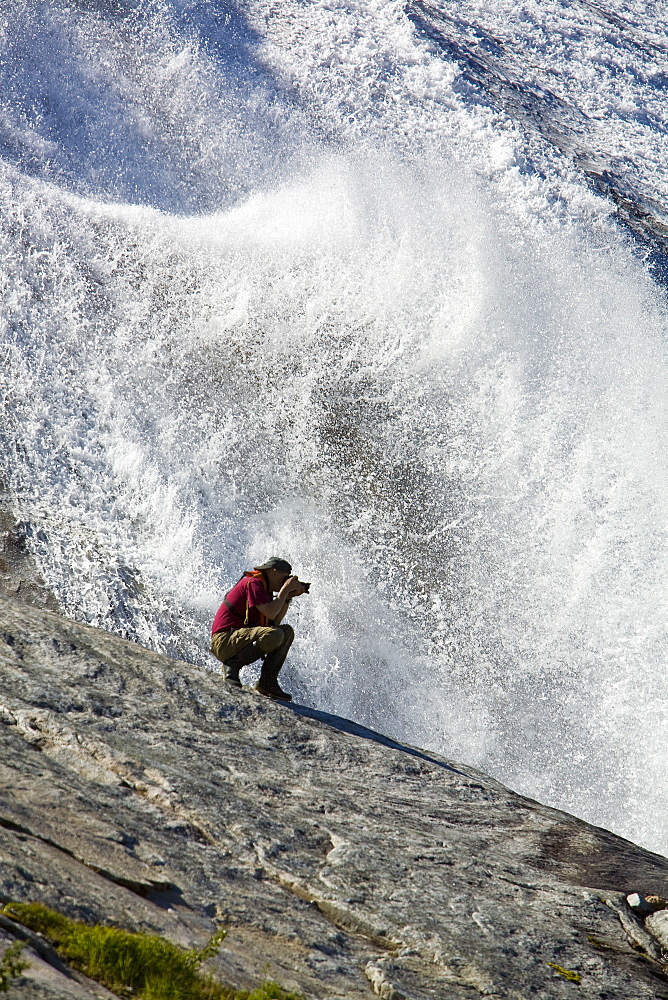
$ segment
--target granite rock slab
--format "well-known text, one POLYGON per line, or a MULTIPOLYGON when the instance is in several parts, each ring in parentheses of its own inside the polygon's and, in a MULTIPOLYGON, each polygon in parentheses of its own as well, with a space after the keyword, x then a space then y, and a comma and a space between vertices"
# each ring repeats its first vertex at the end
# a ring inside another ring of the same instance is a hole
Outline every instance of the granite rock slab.
MULTIPOLYGON (((230 931, 210 969, 223 981, 244 989, 268 976, 310 998, 465 999, 480 997, 551 1000, 569 997, 668 1000, 668 982, 663 944, 625 902, 631 891, 668 895, 668 860, 564 813, 521 796, 471 767, 404 745, 340 718, 225 686, 219 675, 166 657, 44 609, 0 597, 0 899, 44 902, 77 919, 157 932, 186 947, 201 947, 221 923, 230 931)), ((26 944, 32 967, 11 986, 17 1000, 105 996, 97 985, 60 971, 26 944)), ((16 937, 9 926, 0 926, 0 951, 16 937)))

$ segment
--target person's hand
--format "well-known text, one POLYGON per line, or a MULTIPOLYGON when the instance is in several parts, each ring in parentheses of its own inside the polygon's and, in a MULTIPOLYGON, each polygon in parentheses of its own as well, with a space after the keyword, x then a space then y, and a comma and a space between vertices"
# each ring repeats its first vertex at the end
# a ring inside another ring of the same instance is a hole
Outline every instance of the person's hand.
POLYGON ((279 593, 279 597, 288 600, 295 596, 298 596, 305 593, 305 589, 296 576, 291 576, 284 583, 279 593))
POLYGON ((288 599, 292 594, 296 583, 298 582, 297 577, 293 576, 289 576, 282 585, 277 596, 284 600, 288 599))

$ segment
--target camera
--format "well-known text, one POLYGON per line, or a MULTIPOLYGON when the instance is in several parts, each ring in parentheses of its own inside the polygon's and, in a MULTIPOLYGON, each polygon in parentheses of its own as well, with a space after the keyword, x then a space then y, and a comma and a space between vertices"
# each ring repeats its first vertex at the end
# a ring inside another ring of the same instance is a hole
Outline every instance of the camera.
POLYGON ((310 589, 310 582, 305 582, 298 580, 300 584, 304 589, 305 593, 309 593, 310 589))

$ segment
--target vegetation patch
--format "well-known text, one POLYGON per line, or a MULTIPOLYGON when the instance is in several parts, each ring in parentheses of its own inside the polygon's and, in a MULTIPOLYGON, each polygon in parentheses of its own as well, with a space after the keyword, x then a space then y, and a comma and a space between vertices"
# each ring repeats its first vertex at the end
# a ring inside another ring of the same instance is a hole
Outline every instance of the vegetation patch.
POLYGON ((238 991, 217 982, 201 969, 202 963, 214 956, 227 931, 220 929, 202 950, 185 950, 157 935, 131 932, 99 924, 92 926, 72 920, 39 903, 8 903, 2 911, 9 917, 44 936, 55 948, 60 956, 74 968, 100 983, 121 997, 131 996, 137 1000, 304 1000, 300 994, 285 991, 274 981, 263 982, 255 991, 238 991))
POLYGON ((587 939, 590 944, 595 948, 599 950, 606 951, 612 951, 616 950, 613 946, 599 939, 592 936, 588 936, 587 939))
POLYGON ((576 983, 580 983, 582 978, 580 975, 572 971, 566 969, 552 962, 548 962, 547 965, 553 969, 558 974, 569 981, 576 983))
POLYGON ((23 944, 17 941, 6 949, 0 961, 0 992, 8 992, 12 980, 17 977, 29 966, 29 962, 20 957, 23 948, 23 944))

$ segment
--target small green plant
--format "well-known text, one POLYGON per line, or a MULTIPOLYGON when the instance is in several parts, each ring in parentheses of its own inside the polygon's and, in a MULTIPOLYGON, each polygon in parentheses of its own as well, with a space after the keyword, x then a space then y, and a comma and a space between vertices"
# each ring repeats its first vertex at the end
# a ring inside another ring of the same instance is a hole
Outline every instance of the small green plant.
POLYGON ((197 957, 196 961, 198 965, 215 956, 218 950, 220 945, 227 935, 227 930, 224 928, 220 928, 213 935, 203 949, 194 953, 197 957))
POLYGON ((548 962, 547 965, 553 969, 558 974, 569 981, 580 984, 582 978, 580 975, 572 971, 566 969, 552 962, 548 962))
POLYGON ((615 950, 613 946, 599 939, 592 936, 588 936, 587 939, 590 944, 598 950, 605 951, 611 951, 615 950))
POLYGON ((287 992, 274 981, 267 980, 260 985, 257 989, 251 992, 241 991, 234 992, 233 1000, 304 1000, 303 995, 292 992, 287 992))
POLYGON ((41 904, 31 903, 9 903, 3 910, 10 917, 42 935, 52 943, 62 958, 77 969, 121 996, 131 996, 137 1000, 304 1000, 300 995, 287 992, 274 982, 264 982, 256 991, 238 991, 220 984, 201 971, 202 963, 214 956, 227 932, 220 928, 202 950, 185 950, 156 935, 130 932, 102 925, 91 926, 72 920, 41 904))
POLYGON ((28 967, 30 963, 20 957, 24 945, 18 941, 6 949, 0 961, 0 992, 8 993, 11 980, 17 977, 28 967))

